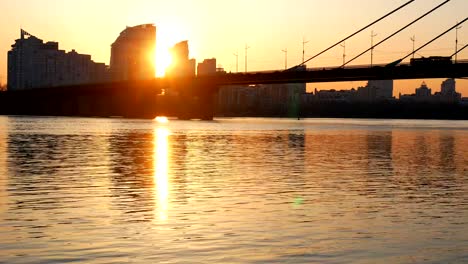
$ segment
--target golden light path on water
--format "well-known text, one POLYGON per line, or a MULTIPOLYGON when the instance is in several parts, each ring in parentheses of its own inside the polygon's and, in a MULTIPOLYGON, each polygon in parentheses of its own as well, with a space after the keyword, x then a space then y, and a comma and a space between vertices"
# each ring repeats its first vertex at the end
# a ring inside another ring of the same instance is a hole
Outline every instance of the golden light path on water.
POLYGON ((160 220, 167 220, 167 215, 169 192, 168 160, 169 150, 168 138, 170 133, 169 129, 162 127, 157 126, 154 130, 154 151, 153 155, 154 177, 153 175, 155 197, 157 197, 157 211, 160 220))
POLYGON ((124 119, 56 118, 0 116, 0 263, 62 263, 69 262, 102 263, 176 263, 180 262, 205 263, 465 263, 468 227, 468 148, 468 124, 463 121, 410 120, 314 119, 299 120, 271 119, 218 119, 214 122, 176 121, 161 122, 124 119))

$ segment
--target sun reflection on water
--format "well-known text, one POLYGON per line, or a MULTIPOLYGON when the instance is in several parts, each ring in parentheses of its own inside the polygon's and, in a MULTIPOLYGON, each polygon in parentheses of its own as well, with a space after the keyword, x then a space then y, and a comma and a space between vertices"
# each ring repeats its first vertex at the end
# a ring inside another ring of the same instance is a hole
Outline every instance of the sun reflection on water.
POLYGON ((159 127, 154 130, 155 137, 154 148, 154 156, 153 160, 154 166, 154 175, 155 189, 157 200, 157 209, 159 216, 159 220, 167 220, 168 201, 169 195, 169 186, 168 167, 169 151, 168 138, 170 133, 168 129, 163 127, 159 127))
POLYGON ((3 117, 0 117, 0 173, 0 216, 5 210, 6 212, 8 195, 7 188, 8 184, 7 183, 8 178, 7 163, 7 140, 8 136, 7 131, 8 127, 1 123, 9 120, 3 117), (7 129, 2 129, 5 127, 7 129))
POLYGON ((164 116, 157 116, 154 120, 159 123, 163 123, 161 124, 167 123, 169 122, 168 118, 164 116))

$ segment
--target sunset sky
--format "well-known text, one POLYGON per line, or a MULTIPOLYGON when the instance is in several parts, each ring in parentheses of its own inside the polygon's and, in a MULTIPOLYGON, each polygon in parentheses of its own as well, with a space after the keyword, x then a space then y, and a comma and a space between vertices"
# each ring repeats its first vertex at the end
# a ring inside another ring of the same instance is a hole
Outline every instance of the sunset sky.
MULTIPOLYGON (((284 49, 288 48, 288 65, 292 66, 301 62, 303 37, 310 42, 306 46, 306 57, 311 56, 409 0, 292 0, 239 0, 235 1, 221 0, 165 0, 0 0, 0 25, 0 82, 6 83, 7 52, 18 37, 21 28, 45 41, 59 41, 61 49, 68 50, 74 49, 80 53, 92 55, 94 61, 109 63, 110 46, 125 27, 154 22, 157 28, 157 64, 159 76, 164 72, 163 66, 168 64, 168 48, 179 41, 189 40, 191 55, 199 62, 206 58, 217 58, 219 65, 232 72, 236 71, 236 58, 233 53, 239 53, 239 72, 244 70, 244 48, 246 44, 251 47, 248 51, 248 71, 284 69, 284 49)), ((412 49, 411 37, 415 34, 418 47, 467 17, 468 0, 453 0, 445 6, 376 49, 374 53, 374 63, 386 63, 394 61, 410 53, 412 49)), ((401 11, 345 43, 347 58, 351 58, 370 47, 371 30, 378 34, 374 40, 374 44, 443 1, 444 0, 417 0, 401 11)), ((421 56, 449 56, 455 51, 455 30, 420 52, 421 56)), ((309 67, 339 66, 342 61, 343 48, 337 47, 308 64, 309 67)), ((395 96, 400 92, 412 93, 422 80, 396 82, 395 96)), ((363 82, 347 82, 336 84, 312 84, 308 87, 343 89, 361 86, 363 82)), ((468 43, 468 23, 458 31, 460 48, 468 43)), ((468 80, 457 80, 457 89, 468 97, 468 80)), ((439 91, 441 80, 425 80, 433 91, 439 91)), ((356 60, 353 64, 370 64, 370 54, 356 60)), ((468 49, 458 55, 459 60, 468 59, 468 49)))

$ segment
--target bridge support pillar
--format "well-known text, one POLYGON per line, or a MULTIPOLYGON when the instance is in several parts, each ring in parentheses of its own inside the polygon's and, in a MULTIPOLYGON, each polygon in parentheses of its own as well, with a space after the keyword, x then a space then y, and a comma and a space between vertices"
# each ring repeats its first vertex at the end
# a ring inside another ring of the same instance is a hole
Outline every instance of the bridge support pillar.
POLYGON ((208 120, 213 120, 214 114, 214 96, 211 94, 203 96, 181 96, 179 102, 179 109, 177 115, 178 119, 185 120, 195 119, 208 120))
POLYGON ((214 116, 215 104, 215 96, 217 93, 217 85, 208 84, 204 83, 205 84, 195 84, 191 86, 189 90, 184 93, 180 94, 178 106, 178 111, 177 118, 184 120, 196 119, 205 120, 213 120, 214 116))
POLYGON ((214 116, 214 94, 209 94, 199 99, 200 113, 200 119, 205 120, 213 120, 214 116))

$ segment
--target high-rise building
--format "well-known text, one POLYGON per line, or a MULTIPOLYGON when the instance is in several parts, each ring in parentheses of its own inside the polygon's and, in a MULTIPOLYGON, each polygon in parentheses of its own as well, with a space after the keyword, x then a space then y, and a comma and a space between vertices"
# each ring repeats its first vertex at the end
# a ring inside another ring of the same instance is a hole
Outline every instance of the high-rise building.
POLYGON ((386 99, 392 99, 393 95, 393 80, 373 80, 369 81, 367 86, 370 88, 374 88, 375 90, 375 99, 379 100, 386 99))
POLYGON ((459 94, 456 90, 456 83, 455 79, 448 79, 444 81, 443 81, 441 85, 441 91, 439 96, 440 96, 441 101, 448 102, 448 103, 455 102, 460 102, 462 98, 460 92, 459 94))
POLYGON ((358 87, 356 94, 355 100, 363 102, 374 102, 392 100, 393 98, 393 80, 370 80, 365 87, 358 87))
POLYGON ((198 76, 207 75, 211 75, 216 74, 217 70, 216 65, 216 59, 214 58, 212 59, 205 59, 203 62, 198 64, 197 70, 197 74, 198 76))
POLYGON ((21 29, 21 38, 16 40, 8 54, 8 90, 12 91, 48 87, 104 82, 108 80, 108 69, 105 64, 92 61, 90 55, 79 54, 74 50, 67 53, 63 50, 59 50, 59 46, 58 42, 45 42, 21 29))
POLYGON ((428 87, 424 81, 419 89, 418 87, 415 91, 415 96, 418 97, 430 97, 432 94, 432 90, 429 88, 428 87))
POLYGON ((112 75, 113 81, 144 80, 155 78, 155 59, 156 37, 156 27, 152 24, 145 24, 132 27, 128 27, 125 29, 111 46, 111 55, 110 68, 112 75))
POLYGON ((447 95, 451 96, 456 94, 456 83, 455 79, 448 79, 444 81, 443 81, 441 85, 441 94, 443 95, 447 95))
MULTIPOLYGON (((287 83, 283 84, 268 84, 246 85, 237 85, 223 86, 219 89, 217 107, 221 114, 225 114, 233 112, 247 113, 250 111, 252 114, 259 113, 279 114, 291 116, 297 116, 302 99, 306 94, 306 83, 287 83)), ((305 71, 307 66, 300 66, 293 69, 295 71, 305 71)))
POLYGON ((172 59, 172 63, 166 72, 166 76, 171 77, 188 77, 195 76, 195 66, 196 62, 195 59, 189 59, 189 50, 188 41, 183 41, 176 44, 171 50, 172 59))

